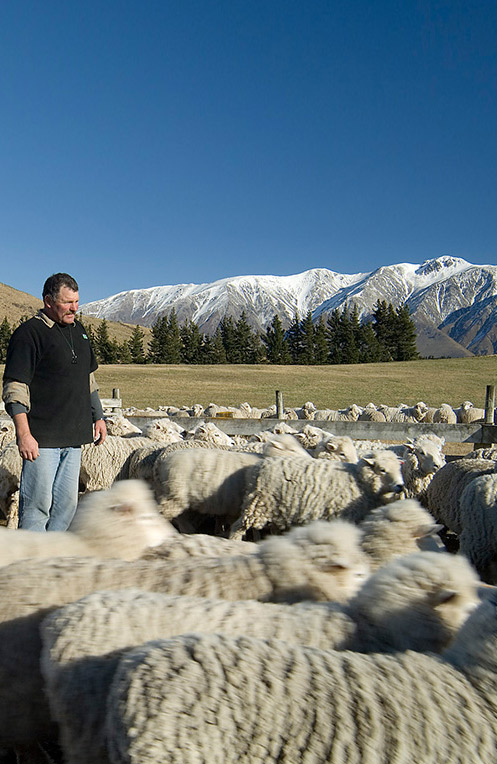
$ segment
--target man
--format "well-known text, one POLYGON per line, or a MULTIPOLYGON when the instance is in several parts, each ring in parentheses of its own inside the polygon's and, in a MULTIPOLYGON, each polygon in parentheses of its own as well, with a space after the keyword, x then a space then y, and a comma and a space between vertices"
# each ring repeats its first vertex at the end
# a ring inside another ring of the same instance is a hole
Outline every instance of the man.
POLYGON ((48 278, 43 288, 43 307, 36 316, 20 325, 12 335, 8 348, 4 376, 3 398, 7 411, 14 421, 17 443, 23 462, 20 486, 19 527, 35 531, 59 531, 68 529, 77 507, 82 443, 102 444, 106 436, 106 427, 93 373, 98 365, 83 326, 75 318, 79 304, 79 288, 75 279, 65 273, 56 273, 48 278))

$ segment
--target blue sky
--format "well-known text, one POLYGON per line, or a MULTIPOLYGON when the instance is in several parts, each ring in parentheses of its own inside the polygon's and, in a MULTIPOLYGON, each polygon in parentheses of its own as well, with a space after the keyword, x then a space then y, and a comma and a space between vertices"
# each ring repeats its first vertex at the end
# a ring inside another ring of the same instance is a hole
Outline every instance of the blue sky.
POLYGON ((398 262, 419 262, 448 253, 478 264, 497 264, 497 3, 493 0, 174 0, 17 0, 0 4, 0 281, 39 297, 45 276, 65 269, 79 280, 82 303, 126 290, 175 283, 199 283, 242 274, 290 275, 316 266, 351 274, 398 262))

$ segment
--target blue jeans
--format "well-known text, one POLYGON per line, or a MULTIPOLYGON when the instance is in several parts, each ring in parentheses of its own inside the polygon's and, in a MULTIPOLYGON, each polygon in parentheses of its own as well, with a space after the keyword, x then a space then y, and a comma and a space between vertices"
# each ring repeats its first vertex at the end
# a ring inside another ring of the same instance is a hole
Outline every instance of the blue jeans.
POLYGON ((33 461, 24 460, 21 474, 19 504, 19 528, 35 531, 66 531, 75 515, 78 499, 79 478, 81 458, 81 448, 66 448, 40 448, 38 457, 33 461))

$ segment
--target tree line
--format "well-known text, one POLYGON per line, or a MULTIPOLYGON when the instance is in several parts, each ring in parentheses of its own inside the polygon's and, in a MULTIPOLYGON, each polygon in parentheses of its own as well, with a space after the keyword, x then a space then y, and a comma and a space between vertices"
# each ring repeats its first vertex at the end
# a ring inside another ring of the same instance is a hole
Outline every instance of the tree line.
MULTIPOLYGON (((333 310, 326 320, 321 316, 317 322, 313 322, 310 310, 302 319, 297 312, 290 326, 285 330, 277 313, 264 332, 252 330, 244 311, 236 322, 231 316, 223 318, 212 336, 202 333, 194 321, 189 320, 180 325, 174 310, 158 319, 151 329, 151 338, 146 346, 143 329, 136 325, 129 340, 120 343, 110 337, 106 319, 102 320, 97 329, 85 327, 99 363, 168 364, 256 364, 260 363, 313 365, 366 363, 413 360, 419 357, 416 348, 416 330, 406 304, 395 309, 384 300, 377 300, 371 320, 360 322, 357 306, 333 310)), ((5 317, 0 326, 0 361, 5 361, 8 343, 14 328, 5 317)))

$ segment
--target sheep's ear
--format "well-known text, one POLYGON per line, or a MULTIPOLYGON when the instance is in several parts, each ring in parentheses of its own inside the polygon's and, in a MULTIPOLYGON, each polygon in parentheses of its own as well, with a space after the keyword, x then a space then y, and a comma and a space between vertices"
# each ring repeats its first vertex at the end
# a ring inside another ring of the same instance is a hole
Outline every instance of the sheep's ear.
POLYGON ((414 442, 412 439, 408 439, 403 445, 403 447, 412 452, 414 452, 415 449, 414 442))
POLYGON ((367 464, 372 467, 374 467, 375 463, 374 457, 366 455, 362 457, 362 460, 367 464))
POLYGON ((453 590, 449 589, 442 589, 432 593, 430 597, 431 604, 435 607, 443 606, 457 597, 457 592, 453 590))
POLYGON ((336 442, 329 440, 331 441, 327 441, 325 445, 325 449, 330 452, 333 452, 337 450, 338 446, 336 442))
POLYGON ((110 508, 116 512, 123 515, 129 515, 133 513, 133 507, 131 504, 123 503, 121 504, 114 505, 110 508))
POLYGON ((435 533, 437 533, 443 529, 443 524, 432 524, 428 525, 422 525, 418 527, 415 531, 413 535, 414 538, 424 538, 432 535, 435 533))

